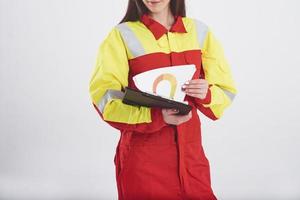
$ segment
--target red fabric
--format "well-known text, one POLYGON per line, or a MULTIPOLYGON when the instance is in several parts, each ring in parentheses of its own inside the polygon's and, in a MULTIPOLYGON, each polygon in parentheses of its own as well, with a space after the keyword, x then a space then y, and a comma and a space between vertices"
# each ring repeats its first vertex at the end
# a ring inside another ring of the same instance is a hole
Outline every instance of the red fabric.
MULTIPOLYGON (((168 32, 168 29, 158 22, 152 18, 147 14, 143 14, 140 18, 140 22, 141 20, 153 34, 154 36, 157 40, 163 35, 168 32)), ((185 33, 187 32, 184 26, 181 16, 173 16, 175 17, 175 21, 170 30, 170 32, 176 32, 185 33)))
POLYGON ((213 120, 217 120, 218 119, 209 107, 204 107, 203 104, 209 104, 211 101, 211 91, 210 86, 209 86, 207 94, 205 98, 203 99, 197 98, 193 98, 193 100, 195 103, 197 108, 206 116, 213 120))

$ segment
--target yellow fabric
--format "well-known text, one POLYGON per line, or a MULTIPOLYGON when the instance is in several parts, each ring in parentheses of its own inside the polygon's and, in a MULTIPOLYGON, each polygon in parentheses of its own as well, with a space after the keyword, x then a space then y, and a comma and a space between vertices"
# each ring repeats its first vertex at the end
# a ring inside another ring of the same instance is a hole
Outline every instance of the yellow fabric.
MULTIPOLYGON (((128 77, 129 67, 128 62, 127 51, 125 46, 122 40, 119 30, 115 27, 114 27, 99 47, 95 65, 89 85, 89 90, 93 103, 97 106, 101 100, 103 96, 108 89, 120 90, 128 85, 128 77)), ((147 123, 151 122, 151 113, 150 108, 127 105, 122 103, 121 99, 113 99, 108 102, 104 107, 103 116, 104 120, 116 122, 120 122, 130 124, 134 124, 147 122, 147 123)))
POLYGON ((211 88, 211 102, 208 104, 202 104, 206 107, 209 107, 213 112, 218 119, 223 115, 225 108, 229 106, 232 103, 231 100, 224 92, 221 88, 225 89, 231 93, 236 94, 237 92, 235 85, 229 65, 224 55, 223 49, 219 41, 215 37, 211 30, 209 28, 206 37, 204 41, 204 45, 202 51, 203 55, 202 56, 202 60, 205 77, 209 84, 212 84, 211 88))
MULTIPOLYGON (((187 17, 182 18, 185 27, 188 30, 187 33, 181 34, 183 33, 169 32, 164 35, 156 41, 155 37, 147 27, 143 23, 139 21, 133 22, 126 22, 132 31, 133 29, 135 35, 144 48, 146 54, 155 53, 159 52, 167 54, 171 52, 181 52, 195 49, 199 49, 199 45, 197 39, 197 32, 192 19, 187 17)), ((128 58, 131 59, 135 58, 128 49, 128 58)))

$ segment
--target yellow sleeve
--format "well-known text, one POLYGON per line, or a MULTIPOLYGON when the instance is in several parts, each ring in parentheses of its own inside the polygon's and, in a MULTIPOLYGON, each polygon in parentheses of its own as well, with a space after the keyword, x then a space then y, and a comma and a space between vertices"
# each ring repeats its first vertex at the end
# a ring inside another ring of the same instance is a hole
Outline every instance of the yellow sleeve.
MULTIPOLYGON (((202 104, 202 109, 208 117, 215 120, 220 118, 223 114, 225 109, 232 103, 237 93, 237 90, 232 75, 230 67, 225 57, 223 48, 210 29, 208 29, 203 45, 202 54, 202 64, 204 72, 205 79, 208 81, 209 85, 208 97, 202 104)), ((198 103, 202 101, 199 98, 198 103)))
POLYGON ((157 130, 166 125, 162 117, 161 110, 156 108, 150 108, 142 106, 133 106, 122 103, 122 98, 124 94, 124 89, 128 84, 128 78, 129 68, 126 45, 123 42, 120 32, 115 26, 100 45, 97 55, 96 62, 89 84, 89 91, 93 104, 102 118, 104 120, 119 129, 135 129, 139 128, 138 125, 141 125, 139 130, 144 132, 157 130))

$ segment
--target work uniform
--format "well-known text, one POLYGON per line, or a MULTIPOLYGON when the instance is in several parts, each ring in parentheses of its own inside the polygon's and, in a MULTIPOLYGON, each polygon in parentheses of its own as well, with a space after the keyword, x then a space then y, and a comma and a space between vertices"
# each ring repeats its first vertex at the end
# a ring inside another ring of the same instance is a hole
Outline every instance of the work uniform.
POLYGON ((100 45, 93 74, 90 83, 90 94, 95 108, 103 120, 120 131, 120 138, 116 150, 114 161, 116 168, 116 177, 119 200, 212 200, 216 199, 211 187, 209 162, 205 155, 202 145, 201 136, 201 123, 197 113, 197 109, 212 120, 217 120, 222 116, 224 111, 232 102, 237 92, 231 73, 230 68, 224 56, 223 50, 220 44, 212 33, 210 28, 199 20, 187 17, 175 16, 175 21, 169 31, 161 24, 153 19, 145 13, 136 21, 120 23, 113 28, 100 45), (171 66, 195 64, 196 70, 192 79, 205 78, 209 84, 208 93, 204 99, 193 97, 185 95, 185 99, 192 108, 192 118, 188 121, 177 126, 168 124, 163 119, 161 108, 150 108, 142 106, 133 106, 122 103, 125 86, 137 89, 132 78, 138 74, 149 70, 171 66))

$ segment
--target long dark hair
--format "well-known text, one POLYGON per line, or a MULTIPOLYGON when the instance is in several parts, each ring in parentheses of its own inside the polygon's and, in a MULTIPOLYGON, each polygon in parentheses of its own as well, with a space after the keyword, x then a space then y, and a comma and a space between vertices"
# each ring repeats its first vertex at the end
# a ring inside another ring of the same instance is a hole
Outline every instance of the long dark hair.
MULTIPOLYGON (((145 6, 142 0, 128 0, 128 4, 126 13, 122 20, 119 23, 130 21, 135 21, 139 20, 142 15, 149 12, 148 8, 145 6)), ((170 5, 171 11, 174 16, 178 15, 184 17, 186 16, 185 1, 186 0, 171 0, 170 3, 170 5)))

